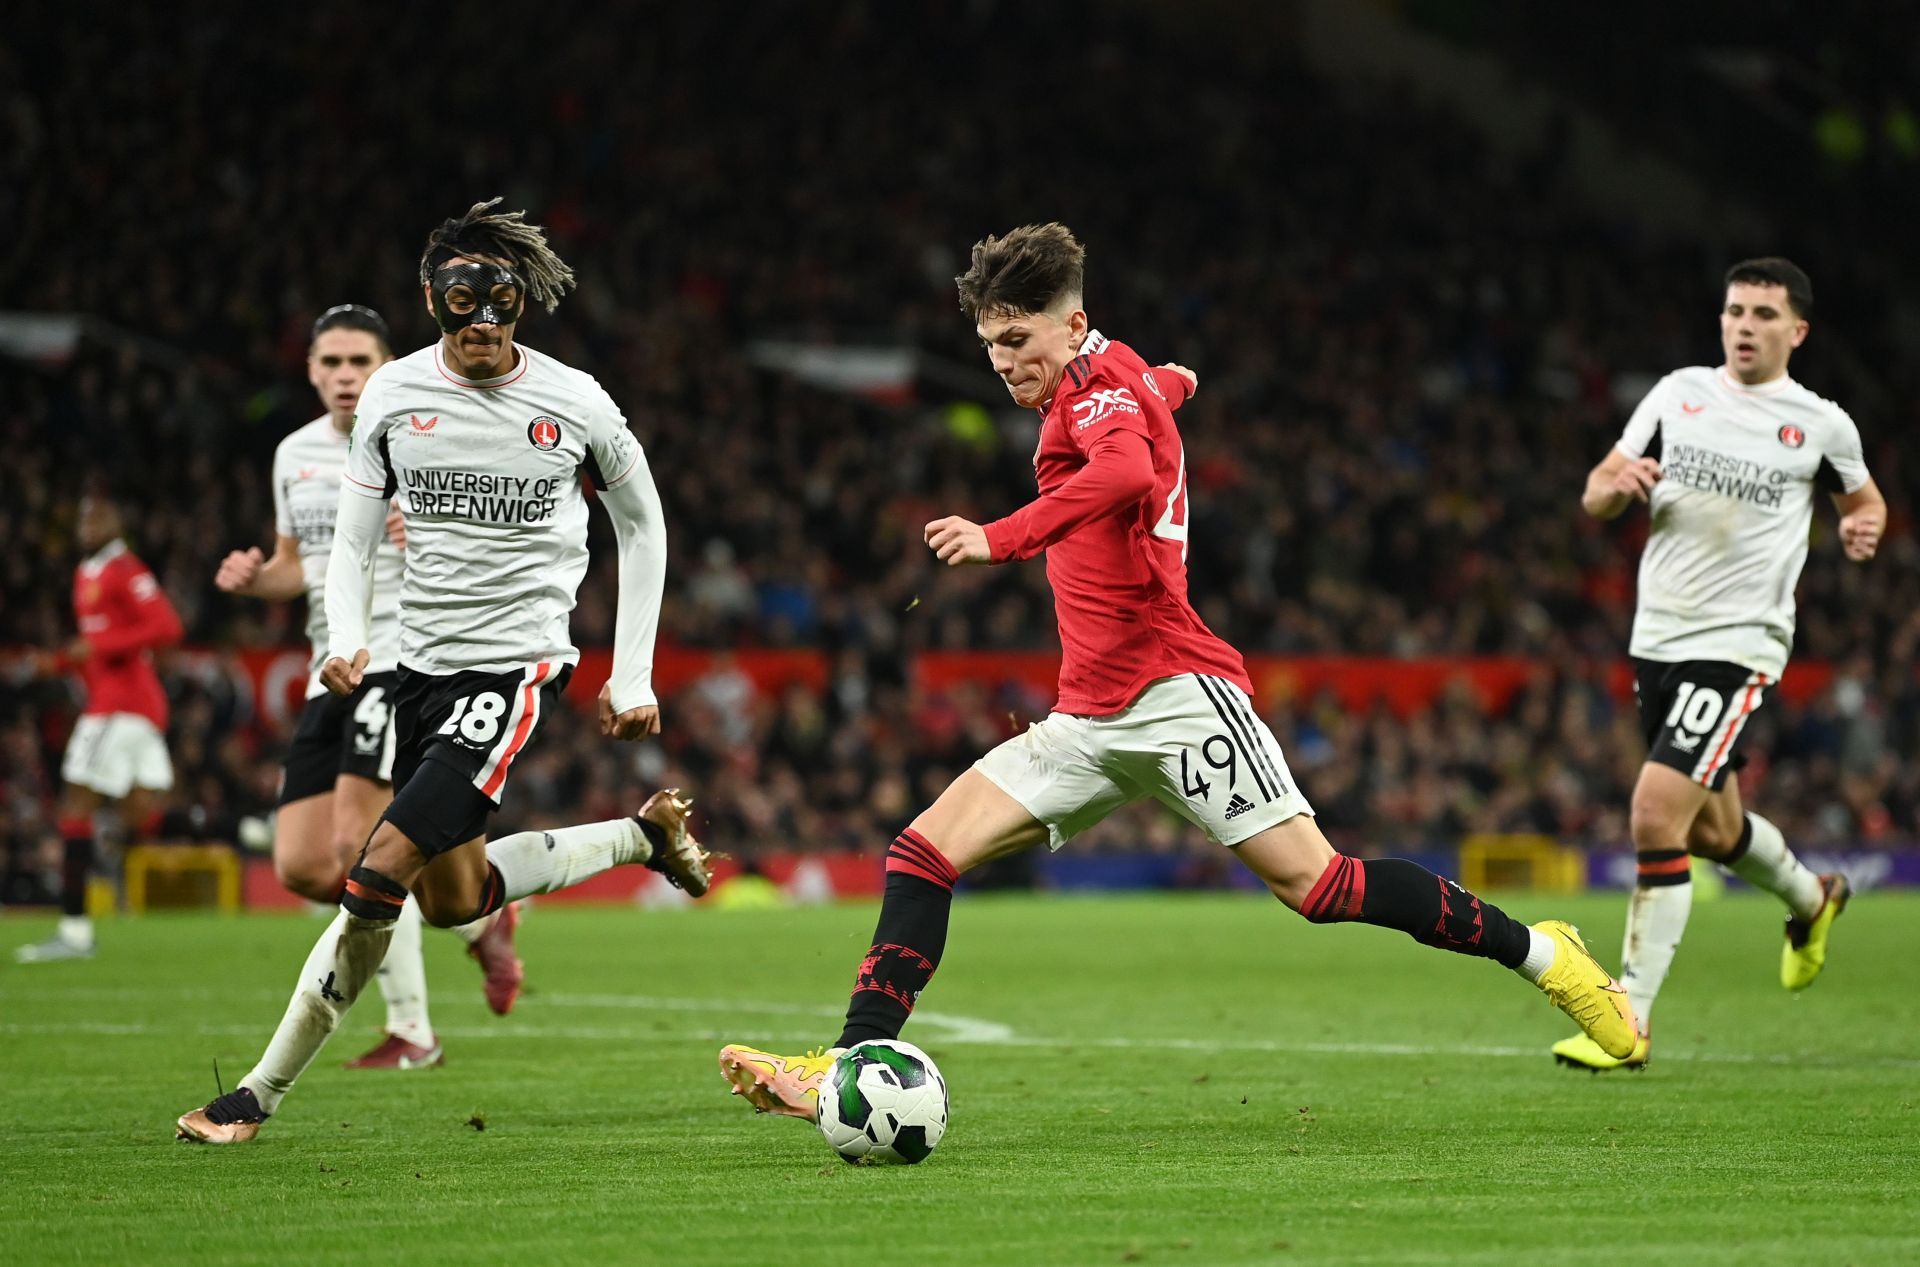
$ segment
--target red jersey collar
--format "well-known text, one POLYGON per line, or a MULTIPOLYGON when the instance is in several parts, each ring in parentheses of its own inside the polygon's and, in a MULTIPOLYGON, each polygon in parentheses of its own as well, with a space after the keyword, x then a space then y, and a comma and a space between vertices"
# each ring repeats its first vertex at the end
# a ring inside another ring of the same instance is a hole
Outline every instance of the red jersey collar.
MULTIPOLYGON (((1112 341, 1096 329, 1090 328, 1084 338, 1076 358, 1081 355, 1093 355, 1104 353, 1112 341)), ((1039 407, 1038 412, 1044 417, 1051 408, 1055 398, 1049 398, 1039 407)))

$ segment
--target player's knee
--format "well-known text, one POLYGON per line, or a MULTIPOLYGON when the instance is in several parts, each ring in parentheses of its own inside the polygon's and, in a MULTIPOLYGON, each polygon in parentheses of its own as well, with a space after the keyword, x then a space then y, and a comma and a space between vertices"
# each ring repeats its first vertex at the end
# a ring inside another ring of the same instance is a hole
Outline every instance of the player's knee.
POLYGON ((276 875, 282 885, 291 892, 311 901, 329 903, 338 900, 346 872, 337 862, 338 854, 325 858, 275 854, 274 863, 276 875))
POLYGON ((1686 826, 1665 806, 1636 792, 1630 811, 1630 836, 1636 851, 1642 853, 1681 849, 1685 847, 1688 838, 1686 826))
POLYGON ((424 859, 418 847, 399 829, 390 822, 384 820, 378 823, 360 854, 360 865, 368 867, 403 884, 409 884, 424 864, 424 859))

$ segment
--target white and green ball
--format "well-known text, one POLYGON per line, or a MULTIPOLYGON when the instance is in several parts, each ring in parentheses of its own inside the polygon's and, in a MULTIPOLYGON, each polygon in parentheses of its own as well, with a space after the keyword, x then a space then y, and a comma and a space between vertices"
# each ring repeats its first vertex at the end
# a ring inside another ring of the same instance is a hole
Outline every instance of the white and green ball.
POLYGON ((848 1162, 875 1164, 915 1164, 929 1156, 945 1132, 949 1109, 946 1083, 932 1060, 916 1046, 895 1039, 859 1043, 840 1055, 828 1071, 820 1089, 817 1125, 830 1146, 848 1162))

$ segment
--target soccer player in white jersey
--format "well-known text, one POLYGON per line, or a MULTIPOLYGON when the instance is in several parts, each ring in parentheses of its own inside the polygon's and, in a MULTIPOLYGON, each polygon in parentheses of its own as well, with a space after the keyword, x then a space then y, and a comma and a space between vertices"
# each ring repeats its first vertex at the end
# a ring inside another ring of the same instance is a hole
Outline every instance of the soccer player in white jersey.
POLYGON ((1639 501, 1649 506, 1652 527, 1643 557, 1631 645, 1641 726, 1650 750, 1634 790, 1630 819, 1639 877, 1629 907, 1621 977, 1642 1027, 1634 1052, 1622 1061, 1603 1053, 1583 1035, 1563 1040, 1551 1049, 1563 1064, 1596 1070, 1645 1065, 1651 1050, 1646 1024, 1684 930, 1691 908, 1690 854, 1713 859, 1788 906, 1781 984, 1792 991, 1809 986, 1824 966, 1830 929, 1850 895, 1843 875, 1815 875, 1795 857, 1775 825, 1743 808, 1736 779, 1743 730, 1786 668, 1795 624, 1794 589, 1807 554, 1815 490, 1831 494, 1845 555, 1858 563, 1873 557, 1885 524, 1886 504, 1866 468, 1859 433, 1848 413, 1788 377, 1788 358, 1808 336, 1813 294, 1808 276, 1788 260, 1769 257, 1737 263, 1728 272, 1720 322, 1725 364, 1680 369, 1663 378, 1633 412, 1622 437, 1588 477, 1581 504, 1588 514, 1611 520, 1639 501))
MULTIPOLYGON (((289 890, 316 903, 338 904, 348 870, 391 797, 393 738, 391 702, 399 654, 398 601, 403 559, 397 542, 382 540, 376 554, 368 670, 359 688, 343 699, 321 685, 319 671, 328 645, 323 592, 354 410, 373 371, 392 358, 387 324, 377 311, 349 303, 324 312, 313 326, 308 359, 309 378, 326 412, 285 437, 276 448, 272 470, 276 541, 270 558, 257 548, 233 551, 222 561, 214 581, 222 591, 269 601, 288 601, 305 594, 311 659, 306 702, 284 761, 272 853, 277 875, 289 890)), ((384 1040, 347 1067, 407 1070, 430 1068, 443 1058, 429 1018, 418 905, 405 906, 377 980, 387 1008, 384 1040)), ((510 1011, 523 972, 512 945, 512 906, 478 925, 458 929, 487 972, 487 999, 496 1012, 510 1011)), ((389 512, 389 531, 399 524, 398 510, 389 512)))
POLYGON ((175 1122, 179 1138, 220 1144, 252 1139, 381 964, 410 891, 427 922, 446 928, 485 918, 517 898, 558 890, 619 864, 649 865, 697 896, 708 888, 707 857, 685 828, 688 805, 673 789, 653 794, 631 818, 485 839, 512 767, 558 700, 579 654, 569 641, 568 617, 588 562, 583 474, 599 489, 619 543, 619 588, 612 676, 598 699, 601 729, 618 740, 638 740, 660 731, 651 673, 666 555, 661 506, 645 457, 617 407, 593 378, 515 342, 528 297, 552 310, 574 277, 523 213, 493 213, 497 198, 443 223, 430 235, 419 271, 427 306, 444 334, 437 343, 377 369, 359 400, 338 506, 325 598, 328 648, 320 679, 338 697, 361 687, 371 662, 369 620, 375 562, 388 502, 397 492, 408 544, 400 607, 401 646, 395 691, 395 795, 347 876, 340 913, 310 953, 284 1018, 259 1063, 236 1088, 175 1122))

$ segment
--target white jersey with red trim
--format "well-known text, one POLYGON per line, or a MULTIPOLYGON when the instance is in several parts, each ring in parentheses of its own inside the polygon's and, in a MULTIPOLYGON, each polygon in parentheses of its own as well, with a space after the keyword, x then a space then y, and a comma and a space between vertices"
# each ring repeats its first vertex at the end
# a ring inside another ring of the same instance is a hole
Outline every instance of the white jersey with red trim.
POLYGON ((436 675, 465 671, 510 672, 538 662, 577 663, 578 652, 569 639, 569 616, 588 563, 584 475, 600 488, 618 488, 642 463, 641 450, 615 403, 592 377, 520 344, 511 372, 489 380, 466 380, 445 364, 439 342, 380 367, 362 390, 342 490, 368 497, 395 497, 404 517, 408 542, 400 604, 401 664, 436 675))
MULTIPOLYGON (((307 598, 307 634, 311 647, 307 699, 326 693, 318 675, 328 647, 325 591, 343 471, 349 451, 349 437, 336 429, 325 414, 285 436, 275 450, 272 473, 276 533, 297 539, 307 598)), ((398 605, 404 563, 401 550, 383 538, 376 553, 368 649, 371 656, 367 672, 391 672, 397 665, 400 648, 398 605)))
POLYGON ((1688 367, 1666 375, 1637 407, 1616 447, 1629 458, 1653 457, 1663 469, 1651 495, 1651 530, 1639 572, 1638 604, 1631 642, 1632 655, 1664 662, 1707 660, 1738 664, 1777 680, 1789 659, 1795 624, 1795 588, 1807 554, 1815 488, 1832 493, 1858 492, 1869 480, 1858 429, 1845 410, 1786 377, 1752 387, 1739 382, 1724 368, 1688 367))

